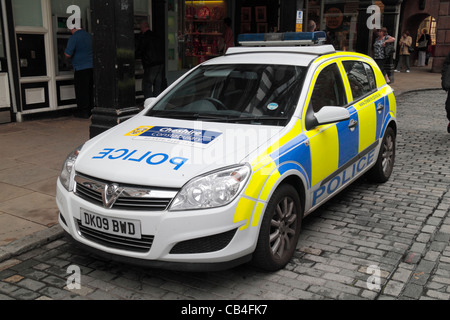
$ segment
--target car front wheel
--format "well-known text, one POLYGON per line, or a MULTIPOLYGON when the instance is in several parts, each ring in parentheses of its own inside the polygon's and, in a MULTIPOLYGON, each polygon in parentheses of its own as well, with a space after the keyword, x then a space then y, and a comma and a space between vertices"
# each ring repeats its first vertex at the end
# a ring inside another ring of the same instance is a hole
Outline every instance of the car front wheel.
POLYGON ((269 271, 275 271, 281 269, 289 262, 295 251, 300 232, 303 212, 299 195, 293 186, 284 183, 276 190, 268 204, 262 223, 257 245, 253 257, 253 264, 262 269, 269 271))

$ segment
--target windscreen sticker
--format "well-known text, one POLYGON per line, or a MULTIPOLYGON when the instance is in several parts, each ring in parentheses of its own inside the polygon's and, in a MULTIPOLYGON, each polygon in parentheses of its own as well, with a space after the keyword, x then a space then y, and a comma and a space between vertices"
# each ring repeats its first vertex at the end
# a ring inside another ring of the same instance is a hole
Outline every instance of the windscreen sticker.
POLYGON ((267 109, 271 111, 273 111, 277 109, 278 109, 279 105, 276 103, 271 103, 267 105, 267 109))
POLYGON ((137 128, 130 132, 125 135, 134 137, 134 139, 145 140, 159 141, 177 143, 195 144, 199 144, 204 146, 209 144, 223 134, 221 132, 217 132, 205 130, 183 128, 154 126, 155 127, 147 126, 143 126, 137 128))

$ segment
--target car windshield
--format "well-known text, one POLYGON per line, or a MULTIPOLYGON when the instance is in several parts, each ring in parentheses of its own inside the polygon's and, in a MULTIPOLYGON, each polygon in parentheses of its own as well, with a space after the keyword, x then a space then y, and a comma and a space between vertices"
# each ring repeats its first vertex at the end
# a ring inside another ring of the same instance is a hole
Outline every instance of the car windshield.
POLYGON ((298 103, 306 68, 298 66, 282 65, 240 64, 236 65, 205 65, 198 68, 167 94, 147 112, 147 116, 206 121, 274 125, 286 125, 292 116, 298 103))

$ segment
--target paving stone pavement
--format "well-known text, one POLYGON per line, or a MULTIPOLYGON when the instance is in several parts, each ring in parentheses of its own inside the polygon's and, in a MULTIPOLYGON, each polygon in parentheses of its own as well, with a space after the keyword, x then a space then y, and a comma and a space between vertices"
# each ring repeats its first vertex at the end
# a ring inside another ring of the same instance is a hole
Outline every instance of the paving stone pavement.
POLYGON ((53 239, 46 244, 0 262, 0 300, 117 300, 234 300, 319 300, 323 299, 344 300, 412 300, 427 299, 450 300, 450 167, 448 163, 450 136, 447 132, 444 107, 445 93, 437 89, 403 94, 398 100, 398 130, 396 164, 391 180, 384 184, 372 184, 361 178, 321 208, 305 219, 297 252, 286 268, 274 273, 265 273, 246 265, 222 272, 206 273, 192 273, 140 268, 97 258, 74 247, 63 238, 53 239), (81 288, 70 290, 69 286, 78 283, 73 279, 80 279, 81 288), (72 273, 78 266, 80 273, 72 273))

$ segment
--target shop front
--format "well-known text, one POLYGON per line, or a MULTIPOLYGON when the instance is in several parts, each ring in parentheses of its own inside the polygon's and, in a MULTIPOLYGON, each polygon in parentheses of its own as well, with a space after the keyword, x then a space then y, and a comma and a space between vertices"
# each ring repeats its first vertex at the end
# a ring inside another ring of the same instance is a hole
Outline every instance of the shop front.
POLYGON ((226 50, 226 40, 224 35, 226 27, 225 22, 226 17, 230 19, 230 27, 233 38, 233 44, 237 45, 235 40, 240 33, 262 33, 279 31, 279 18, 280 0, 246 0, 242 1, 230 0, 208 0, 202 1, 180 0, 168 0, 168 74, 169 80, 173 80, 187 70, 207 60, 223 55, 226 50))
MULTIPOLYGON (((89 32, 92 32, 91 10, 91 0, 18 0, 8 1, 2 0, 3 16, 9 20, 5 24, 9 29, 9 41, 5 40, 4 34, 0 33, 0 85, 2 89, 0 96, 0 123, 8 114, 12 114, 13 120, 21 121, 28 117, 38 113, 69 110, 76 107, 76 101, 73 70, 70 60, 65 57, 64 52, 71 34, 67 27, 67 19, 74 16, 75 12, 67 9, 72 6, 76 6, 80 19, 81 27, 89 32), (9 84, 10 90, 2 90, 6 79, 4 74, 7 66, 6 59, 8 53, 10 57, 11 70, 17 70, 9 84), (15 86, 17 92, 12 92, 15 86), (5 112, 6 107, 10 113, 5 112), (11 106, 15 101, 15 107, 11 106)), ((135 34, 139 34, 139 21, 151 19, 151 0, 134 0, 135 19, 136 23, 135 34)), ((141 92, 142 69, 137 61, 136 66, 136 95, 138 99, 141 92)), ((110 32, 114 32, 113 27, 110 32)))
MULTIPOLYGON (((384 5, 382 1, 337 0, 305 0, 304 8, 306 19, 305 23, 315 25, 317 30, 325 31, 327 35, 328 43, 332 44, 336 50, 349 51, 360 51, 357 45, 358 37, 358 31, 363 31, 361 28, 367 29, 367 25, 366 21, 362 21, 363 23, 358 24, 358 15, 362 13, 366 15, 368 5, 375 5, 379 8, 380 18, 379 22, 383 24, 382 17, 383 19, 384 5)), ((364 53, 370 53, 370 44, 372 40, 372 36, 369 32, 369 37, 364 39, 367 44, 368 51, 364 53)))
POLYGON ((233 16, 233 5, 231 0, 211 0, 201 1, 179 0, 168 0, 168 7, 167 29, 168 35, 168 71, 169 83, 185 71, 205 61, 223 54, 224 48, 224 18, 233 16))
MULTIPOLYGON (((224 54, 224 45, 225 18, 231 18, 231 27, 234 38, 244 33, 287 32, 297 30, 300 22, 302 31, 307 31, 309 22, 313 22, 317 30, 326 31, 329 43, 333 44, 337 50, 355 51, 370 54, 371 42, 370 33, 366 26, 367 7, 374 4, 379 6, 382 20, 386 1, 338 0, 297 0, 293 1, 269 0, 133 0, 135 41, 139 38, 139 23, 146 19, 154 30, 166 39, 164 50, 166 54, 165 71, 169 85, 185 72, 203 62, 224 54), (302 20, 298 20, 300 11, 302 20)), ((0 121, 9 113, 4 110, 10 110, 11 119, 19 121, 36 113, 70 110, 76 106, 72 66, 63 53, 70 35, 65 23, 72 13, 66 11, 71 5, 80 8, 81 24, 88 32, 92 32, 92 4, 95 0, 0 0, 2 4, 4 25, 8 27, 8 33, 5 29, 0 36, 0 50, 1 74, 9 68, 8 76, 0 75, 0 87, 8 81, 9 90, 0 90, 9 94, 0 95, 0 121)), ((136 104, 142 103, 142 65, 137 57, 135 78, 136 96, 136 104)))

